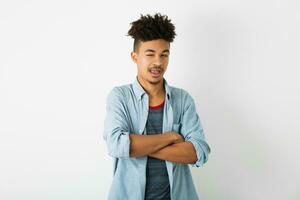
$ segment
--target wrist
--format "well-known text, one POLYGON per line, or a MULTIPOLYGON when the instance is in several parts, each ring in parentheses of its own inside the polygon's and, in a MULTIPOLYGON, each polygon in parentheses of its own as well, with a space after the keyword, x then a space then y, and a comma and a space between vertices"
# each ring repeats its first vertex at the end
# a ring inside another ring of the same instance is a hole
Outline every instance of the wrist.
POLYGON ((169 144, 171 144, 175 143, 178 139, 176 135, 176 134, 173 133, 173 132, 169 132, 166 134, 169 142, 169 144))

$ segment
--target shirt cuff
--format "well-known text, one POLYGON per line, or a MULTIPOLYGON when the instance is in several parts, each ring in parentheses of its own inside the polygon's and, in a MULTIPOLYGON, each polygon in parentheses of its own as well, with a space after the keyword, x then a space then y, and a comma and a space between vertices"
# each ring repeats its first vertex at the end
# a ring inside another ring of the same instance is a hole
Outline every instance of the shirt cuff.
POLYGON ((190 164, 188 164, 192 167, 199 167, 203 166, 203 165, 208 159, 208 155, 210 152, 210 150, 208 146, 207 150, 204 150, 199 143, 200 142, 192 138, 187 139, 189 140, 185 140, 191 142, 194 146, 196 152, 197 158, 197 159, 196 163, 190 164))

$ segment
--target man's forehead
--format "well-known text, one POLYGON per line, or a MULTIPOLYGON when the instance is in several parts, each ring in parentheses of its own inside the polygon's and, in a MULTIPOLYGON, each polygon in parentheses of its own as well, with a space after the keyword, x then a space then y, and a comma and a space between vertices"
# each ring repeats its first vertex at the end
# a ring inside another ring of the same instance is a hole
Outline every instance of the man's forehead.
POLYGON ((162 40, 153 40, 151 41, 141 42, 140 47, 141 50, 147 52, 145 51, 152 52, 169 52, 169 48, 170 48, 169 42, 162 40))

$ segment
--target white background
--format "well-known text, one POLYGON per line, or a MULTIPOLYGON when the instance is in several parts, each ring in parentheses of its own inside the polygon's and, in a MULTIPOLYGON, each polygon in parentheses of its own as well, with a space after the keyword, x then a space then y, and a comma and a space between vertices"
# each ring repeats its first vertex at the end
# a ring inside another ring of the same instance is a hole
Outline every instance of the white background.
POLYGON ((299 56, 300 50, 300 3, 296 0, 286 0, 218 1, 214 0, 196 1, 61 1, 2 1, 0 6, 0 200, 87 200, 106 199, 112 179, 112 160, 108 155, 102 136, 106 96, 113 86, 131 83, 136 75, 136 67, 130 58, 133 40, 126 35, 131 22, 139 18, 141 14, 160 12, 169 16, 176 27, 177 36, 172 44, 169 67, 165 77, 171 85, 183 88, 190 92, 194 98, 205 132, 206 138, 212 150, 208 163, 202 168, 192 168, 193 176, 200 198, 210 200, 251 200, 255 199, 268 200, 300 200, 300 163, 299 158, 300 146, 300 104, 299 56))

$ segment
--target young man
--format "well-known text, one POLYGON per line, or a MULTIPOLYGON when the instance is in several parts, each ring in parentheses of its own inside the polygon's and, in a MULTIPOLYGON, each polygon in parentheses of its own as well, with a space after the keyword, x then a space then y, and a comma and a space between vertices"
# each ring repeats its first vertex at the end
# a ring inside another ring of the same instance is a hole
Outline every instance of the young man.
POLYGON ((153 16, 147 15, 141 15, 140 19, 131 23, 131 27, 127 34, 134 38, 134 46, 131 58, 137 66, 137 75, 133 83, 113 88, 107 98, 107 111, 103 136, 107 144, 109 155, 114 158, 113 179, 108 199, 113 200, 140 200, 147 199, 197 200, 198 196, 192 178, 189 166, 200 167, 207 162, 210 151, 210 146, 206 143, 201 123, 197 113, 194 101, 187 91, 168 85, 163 76, 167 69, 170 51, 170 44, 176 35, 174 26, 166 16, 158 13, 153 16))

